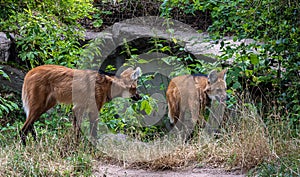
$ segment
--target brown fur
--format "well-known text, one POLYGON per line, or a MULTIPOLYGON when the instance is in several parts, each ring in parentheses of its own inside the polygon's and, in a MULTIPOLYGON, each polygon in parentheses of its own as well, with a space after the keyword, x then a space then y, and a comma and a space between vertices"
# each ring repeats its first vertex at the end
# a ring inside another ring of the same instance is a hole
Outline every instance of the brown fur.
POLYGON ((176 77, 171 80, 166 93, 169 111, 168 115, 170 119, 170 122, 174 125, 179 121, 177 120, 183 121, 184 117, 184 113, 187 111, 191 113, 191 117, 193 122, 202 123, 203 119, 204 110, 211 100, 216 100, 220 102, 220 103, 224 103, 226 96, 226 89, 225 74, 227 69, 217 73, 214 69, 207 77, 203 75, 185 75, 176 77))
POLYGON ((113 98, 120 96, 126 97, 137 96, 136 90, 137 84, 137 79, 140 75, 140 67, 135 70, 129 68, 121 73, 120 77, 104 75, 105 74, 100 74, 96 71, 71 69, 66 67, 54 65, 44 65, 32 69, 26 74, 23 85, 22 96, 23 105, 27 118, 20 132, 22 142, 24 145, 29 130, 31 132, 34 138, 36 138, 33 126, 33 123, 44 113, 58 103, 73 104, 73 111, 75 115, 74 117, 73 124, 77 136, 79 136, 81 122, 81 118, 85 112, 89 113, 91 134, 95 138, 97 135, 97 129, 98 117, 98 113, 102 106, 113 98))

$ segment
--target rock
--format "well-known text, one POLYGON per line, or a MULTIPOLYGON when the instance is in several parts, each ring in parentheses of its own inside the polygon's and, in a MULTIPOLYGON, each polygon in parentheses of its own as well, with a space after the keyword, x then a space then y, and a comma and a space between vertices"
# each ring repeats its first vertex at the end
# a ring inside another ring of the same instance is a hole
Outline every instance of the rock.
MULTIPOLYGON (((168 21, 163 18, 155 16, 148 16, 146 17, 141 17, 130 19, 115 23, 115 24, 101 32, 93 32, 87 31, 85 39, 87 40, 102 39, 102 44, 98 46, 100 46, 101 56, 97 58, 100 61, 105 61, 109 56, 113 54, 114 50, 118 47, 124 44, 124 38, 128 42, 138 39, 151 37, 169 40, 180 45, 184 47, 185 51, 194 55, 198 60, 202 60, 208 62, 215 62, 217 57, 224 54, 221 50, 221 44, 215 44, 215 41, 210 41, 207 33, 200 33, 198 32, 188 25, 178 21, 170 19, 168 21)), ((254 41, 250 39, 246 39, 242 41, 234 41, 232 37, 224 37, 224 47, 232 44, 237 46, 243 43, 248 44, 254 41)), ((226 61, 230 64, 233 59, 226 61)))
POLYGON ((142 17, 131 19, 116 23, 110 27, 101 32, 86 32, 85 40, 93 40, 97 38, 102 40, 103 45, 100 45, 100 49, 102 53, 100 58, 102 62, 118 47, 124 44, 124 38, 128 42, 138 39, 143 38, 147 38, 152 37, 156 38, 165 39, 175 42, 184 47, 185 51, 190 53, 194 55, 197 59, 204 60, 208 62, 215 62, 216 60, 213 55, 207 55, 210 54, 216 53, 215 48, 211 49, 212 45, 210 42, 206 42, 207 34, 203 33, 199 33, 188 25, 174 20, 169 20, 168 25, 164 18, 153 16, 148 17, 142 17))
POLYGON ((14 68, 10 66, 4 65, 0 65, 0 69, 2 70, 9 76, 10 80, 8 80, 1 75, 0 76, 0 89, 8 89, 8 90, 16 93, 21 94, 22 87, 23 83, 23 80, 25 76, 25 73, 18 69, 14 68))
POLYGON ((7 62, 10 55, 10 52, 9 52, 11 45, 12 42, 11 41, 9 38, 7 38, 6 34, 2 32, 0 32, 0 62, 7 62))
MULTIPOLYGON (((213 41, 209 41, 208 34, 198 32, 188 25, 178 21, 170 19, 168 21, 163 18, 155 16, 149 16, 145 17, 140 17, 126 20, 116 23, 110 27, 106 28, 104 31, 100 32, 87 31, 85 35, 85 41, 81 41, 82 45, 85 45, 87 41, 98 39, 101 41, 95 45, 100 46, 101 56, 97 56, 97 64, 104 61, 108 58, 116 58, 115 49, 120 46, 124 45, 124 38, 128 42, 138 39, 152 37, 169 40, 182 46, 186 52, 193 54, 198 60, 202 60, 208 62, 216 62, 216 57, 223 54, 220 48, 221 46, 213 41)), ((15 43, 2 32, 0 32, 0 62, 15 61, 19 63, 16 50, 15 43)), ((231 37, 225 37, 225 46, 232 44, 239 45, 242 43, 249 43, 253 40, 247 40, 234 42, 231 37)), ((86 49, 94 53, 94 48, 87 47, 86 49)), ((11 38, 14 38, 13 34, 11 38)), ((120 61, 124 63, 124 60, 120 61)))

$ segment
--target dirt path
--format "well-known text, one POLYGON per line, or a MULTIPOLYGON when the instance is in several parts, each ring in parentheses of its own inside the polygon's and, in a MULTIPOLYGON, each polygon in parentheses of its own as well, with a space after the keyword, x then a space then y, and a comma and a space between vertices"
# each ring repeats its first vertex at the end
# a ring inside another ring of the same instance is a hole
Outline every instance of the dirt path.
POLYGON ((240 171, 234 172, 227 172, 227 171, 223 169, 213 168, 195 168, 191 167, 179 170, 173 171, 169 170, 159 171, 154 171, 139 169, 132 169, 121 167, 116 165, 104 164, 99 164, 99 165, 97 169, 94 174, 94 176, 101 177, 155 177, 208 177, 212 176, 223 177, 244 177, 245 175, 240 173, 240 171))

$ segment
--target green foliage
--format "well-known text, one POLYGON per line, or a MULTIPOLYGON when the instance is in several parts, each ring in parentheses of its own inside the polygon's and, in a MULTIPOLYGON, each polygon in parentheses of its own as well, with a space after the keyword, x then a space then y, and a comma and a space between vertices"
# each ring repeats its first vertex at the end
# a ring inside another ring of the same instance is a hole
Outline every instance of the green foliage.
MULTIPOLYGON (((182 10, 187 14, 193 14, 195 12, 196 8, 194 8, 194 4, 189 1, 191 0, 161 0, 164 2, 161 5, 161 14, 162 16, 169 17, 170 14, 173 8, 177 8, 182 10)), ((199 1, 196 1, 196 3, 198 2, 199 4, 199 1)))
POLYGON ((16 36, 16 43, 19 49, 19 57, 24 61, 29 61, 31 68, 43 64, 58 64, 70 67, 74 66, 79 58, 79 56, 82 52, 82 49, 79 44, 79 40, 83 40, 84 30, 77 21, 83 18, 92 18, 90 14, 95 11, 90 1, 75 0, 61 1, 58 2, 54 1, 16 1, 12 0, 0 5, 5 9, 0 15, 3 17, 0 21, 0 31, 13 32, 16 36))
POLYGON ((0 75, 5 78, 5 79, 10 80, 9 75, 8 75, 3 71, 1 65, 0 68, 0 75))
MULTIPOLYGON (((232 68, 228 74, 228 86, 234 90, 242 90, 246 86, 255 87, 259 87, 268 101, 272 100, 277 106, 281 115, 290 123, 290 127, 296 130, 295 135, 299 134, 300 104, 299 99, 300 79, 300 52, 300 37, 299 18, 300 14, 298 1, 294 0, 290 1, 282 1, 272 0, 262 1, 256 0, 252 1, 238 0, 233 1, 227 0, 223 1, 207 0, 199 0, 191 2, 184 0, 165 0, 162 4, 162 15, 167 15, 174 7, 186 9, 186 14, 197 10, 211 13, 212 23, 208 30, 211 34, 211 38, 221 45, 221 47, 225 54, 219 58, 223 61, 230 61, 232 68), (239 41, 243 44, 238 46, 228 43, 223 37, 227 35, 231 35, 234 42, 239 41), (254 39, 248 43, 242 41, 248 38, 254 39)), ((272 115, 272 110, 268 113, 272 115)))
POLYGON ((0 98, 0 117, 2 118, 4 115, 9 113, 13 111, 19 110, 19 108, 17 104, 4 98, 1 95, 0 98))
MULTIPOLYGON (((124 133, 142 138, 143 140, 164 134, 164 127, 160 127, 160 125, 144 126, 144 119, 158 109, 157 106, 159 101, 150 97, 150 93, 160 93, 165 94, 167 89, 169 79, 181 75, 199 73, 208 74, 213 69, 218 68, 219 63, 207 63, 203 61, 194 59, 188 54, 184 54, 180 57, 176 56, 176 52, 181 52, 185 50, 173 40, 171 45, 168 40, 152 38, 148 41, 155 46, 147 51, 148 54, 156 52, 165 53, 171 56, 163 58, 159 61, 164 66, 168 65, 172 70, 167 79, 160 78, 159 72, 147 73, 143 74, 139 79, 138 85, 140 90, 143 90, 143 99, 136 102, 130 102, 121 98, 116 98, 111 102, 105 104, 101 111, 100 117, 101 121, 100 122, 105 125, 114 133, 124 133), (156 78, 155 82, 150 82, 156 78), (156 84, 160 81, 160 85, 156 84)), ((120 53, 128 56, 127 62, 123 65, 128 66, 134 66, 138 64, 141 66, 145 65, 156 60, 157 59, 147 59, 139 58, 138 50, 124 39, 124 50, 120 53)), ((115 70, 114 66, 108 65, 107 71, 115 70)), ((164 118, 161 119, 162 123, 164 123, 164 118)), ((154 68, 158 70, 161 68, 154 68)))
MULTIPOLYGON (((19 110, 19 108, 17 104, 12 101, 9 100, 9 98, 5 98, 1 96, 3 95, 0 93, 0 116, 1 118, 4 117, 5 114, 8 114, 13 111, 19 110)), ((6 79, 10 80, 9 76, 2 70, 1 71, 1 66, 0 68, 0 75, 6 79)))
POLYGON ((107 126, 111 132, 116 133, 123 133, 144 139, 144 140, 150 136, 155 135, 155 132, 159 134, 157 127, 153 126, 145 126, 144 123, 145 115, 150 115, 153 109, 157 109, 157 105, 155 100, 145 94, 140 101, 132 102, 127 99, 121 98, 115 98, 110 102, 105 104, 101 110, 100 117, 101 121, 99 123, 107 126))
POLYGON ((32 140, 28 142, 27 146, 19 146, 21 145, 18 140, 19 135, 17 130, 24 122, 15 122, 14 124, 5 127, 0 130, 0 151, 1 167, 0 172, 1 176, 92 176, 92 154, 91 150, 93 147, 86 148, 88 143, 84 141, 75 145, 73 138, 72 128, 64 126, 62 122, 56 126, 58 131, 53 131, 52 128, 42 127, 40 129, 41 122, 39 125, 37 131, 39 133, 44 132, 38 135, 38 143, 32 140))
POLYGON ((87 48, 86 49, 82 51, 81 55, 80 60, 77 61, 78 66, 77 67, 77 68, 82 69, 99 69, 99 63, 102 63, 101 59, 97 59, 100 58, 95 56, 101 56, 101 52, 99 46, 104 44, 101 38, 97 38, 95 39, 89 43, 87 48))
POLYGON ((101 27, 103 23, 103 21, 100 17, 100 14, 94 14, 93 17, 93 19, 95 19, 94 23, 93 21, 93 26, 96 28, 101 27))
POLYGON ((234 59, 233 64, 235 73, 232 73, 236 80, 232 79, 233 86, 239 85, 240 89, 242 84, 239 79, 243 77, 248 79, 249 84, 254 86, 265 87, 271 86, 270 93, 264 88, 265 94, 277 103, 282 109, 280 111, 282 115, 291 121, 290 126, 299 131, 298 121, 300 117, 299 94, 296 90, 300 90, 299 70, 300 72, 299 53, 300 30, 297 26, 299 25, 299 4, 294 1, 277 1, 269 0, 267 1, 253 1, 252 3, 248 1, 232 1, 222 4, 216 4, 212 9, 212 16, 215 20, 209 30, 216 33, 216 39, 226 34, 230 33, 235 35, 234 40, 240 40, 248 38, 255 39, 249 44, 244 43, 240 46, 234 47, 233 45, 222 48, 226 53, 221 59, 228 60, 233 57, 234 59))
MULTIPOLYGON (((162 15, 168 17, 174 7, 184 9, 187 14, 198 10, 199 11, 210 13, 212 23, 207 30, 210 34, 212 40, 221 45, 221 50, 225 53, 220 58, 220 62, 229 63, 231 67, 227 75, 228 91, 229 97, 228 108, 232 107, 236 104, 235 93, 245 90, 254 90, 252 97, 260 96, 261 99, 255 99, 257 105, 261 111, 262 116, 272 134, 278 138, 283 139, 288 139, 291 137, 299 137, 300 104, 299 100, 300 96, 300 43, 300 31, 299 24, 300 10, 299 1, 268 0, 264 1, 256 0, 237 0, 233 1, 227 0, 223 1, 207 0, 196 0, 192 2, 184 0, 165 0, 162 4, 162 15), (231 36, 232 42, 241 42, 241 45, 236 45, 227 41, 223 36, 231 36), (272 133, 280 131, 280 135, 272 133), (255 95, 261 91, 262 95, 255 95), (288 136, 282 136, 282 134, 288 134, 288 136), (247 42, 246 39, 253 39, 247 42), (279 131, 278 126, 282 126, 279 131)), ((290 176, 299 175, 299 160, 289 156, 274 162, 263 163, 259 168, 257 176, 290 176)))
POLYGON ((299 154, 295 154, 295 156, 285 157, 278 159, 275 160, 269 163, 264 163, 258 166, 255 173, 257 174, 254 176, 299 176, 300 172, 299 170, 300 163, 299 158, 299 154))
MULTIPOLYGON (((180 9, 187 14, 193 14, 197 11, 203 11, 211 14, 212 23, 208 30, 213 40, 220 44, 224 54, 220 58, 220 62, 228 62, 232 64, 227 76, 229 101, 228 108, 232 108, 238 103, 235 95, 236 91, 240 91, 247 87, 260 87, 272 108, 263 112, 263 117, 267 119, 276 115, 279 120, 265 120, 268 126, 283 121, 281 130, 269 126, 267 130, 276 131, 282 133, 291 127, 294 131, 288 135, 296 138, 299 134, 300 102, 300 82, 299 78, 300 64, 300 50, 299 5, 297 1, 269 0, 264 1, 254 0, 217 1, 213 0, 163 0, 161 7, 162 16, 168 17, 174 7, 180 9), (250 38, 254 40, 249 43, 242 43, 242 45, 236 46, 225 41, 223 37, 230 34, 234 42, 250 38)), ((58 64, 72 67, 78 62, 79 56, 83 54, 88 60, 93 61, 95 55, 100 55, 100 51, 94 50, 83 52, 78 41, 83 39, 83 30, 77 21, 85 17, 97 19, 93 24, 97 28, 104 23, 98 14, 90 15, 90 13, 95 11, 91 3, 83 0, 51 1, 23 1, 9 0, 1 4, 0 21, 0 31, 16 33, 16 42, 19 48, 19 57, 23 60, 29 62, 30 68, 42 64, 58 64)), ((70 142, 60 144, 63 140, 57 137, 60 133, 70 129, 71 123, 66 119, 70 115, 61 116, 67 112, 62 113, 55 111, 50 114, 44 114, 41 120, 37 122, 37 131, 40 138, 44 135, 50 148, 45 150, 48 145, 43 146, 39 153, 34 154, 34 150, 24 151, 19 149, 8 161, 7 167, 28 176, 48 176, 89 174, 91 173, 90 157, 84 155, 85 149, 77 153, 72 151, 65 155, 65 147, 69 148, 70 142), (54 158, 46 154, 56 155, 63 158, 62 164, 71 164, 72 170, 68 169, 63 173, 54 172, 44 167, 43 160, 39 159, 42 152, 47 162, 54 158), (28 153, 33 156, 27 159, 28 153), (59 148, 53 145, 57 143, 59 144, 59 148)), ((100 115, 100 124, 105 124, 111 131, 124 133, 144 139, 155 136, 162 131, 159 126, 143 126, 143 119, 157 109, 157 102, 147 95, 143 95, 143 99, 136 102, 130 102, 126 99, 116 99, 104 105, 100 115)), ((211 69, 216 68, 219 63, 210 65, 200 61, 196 61, 190 56, 177 56, 170 45, 164 45, 165 41, 159 39, 152 41, 155 48, 149 51, 166 53, 172 56, 161 59, 164 63, 173 66, 174 70, 169 77, 194 73, 208 73, 211 69)), ((259 175, 264 176, 274 175, 291 176, 299 173, 299 158, 295 154, 295 157, 287 157, 274 162, 264 163, 258 169, 259 175)), ((16 129, 21 126, 20 121, 13 125, 9 124, 5 127, 1 127, 0 143, 1 149, 5 147, 9 140, 16 141, 13 137, 18 137, 16 129)), ((132 48, 124 41, 129 63, 132 66, 149 62, 138 57, 138 49, 132 48)), ((0 117, 18 109, 17 105, 5 97, 0 97, 0 117)), ((155 77, 156 73, 140 77, 139 83, 147 88, 151 89, 151 85, 146 83, 155 77)), ((109 66, 108 71, 115 70, 114 66, 109 66)), ((0 69, 0 75, 7 77, 5 73, 0 69)), ((175 46, 179 51, 183 51, 183 47, 175 46)), ((165 90, 166 86, 162 84, 159 89, 165 90)), ((236 156, 232 156, 231 162, 235 160, 236 156)), ((172 43, 177 43, 176 39, 172 39, 172 43)), ((84 62, 88 65, 94 62, 84 62)), ((98 41, 96 47, 102 41, 98 41)), ((264 105, 262 102, 256 105, 264 105)))

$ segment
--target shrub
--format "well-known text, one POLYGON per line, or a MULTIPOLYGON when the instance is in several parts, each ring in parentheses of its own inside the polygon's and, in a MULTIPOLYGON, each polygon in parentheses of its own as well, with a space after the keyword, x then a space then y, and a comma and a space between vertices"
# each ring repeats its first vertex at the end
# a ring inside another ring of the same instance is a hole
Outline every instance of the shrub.
POLYGON ((19 51, 19 56, 23 61, 28 62, 30 68, 43 64, 58 64, 73 67, 82 52, 83 51, 78 41, 83 40, 84 30, 77 21, 85 17, 92 18, 90 14, 95 11, 90 1, 79 1, 75 0, 61 1, 58 2, 49 0, 45 1, 17 1, 11 0, 1 5, 4 10, 0 15, 3 17, 0 21, 0 31, 13 32, 16 36, 15 40, 19 51))
POLYGON ((205 11, 210 13, 212 19, 212 23, 207 30, 210 32, 212 39, 221 44, 221 49, 226 53, 219 58, 225 63, 231 63, 232 68, 228 75, 228 87, 237 90, 241 90, 246 87, 259 88, 261 95, 267 101, 271 100, 276 103, 276 107, 280 112, 281 118, 285 121, 289 122, 289 126, 295 130, 293 136, 299 135, 300 102, 298 98, 300 97, 298 90, 300 89, 300 65, 299 61, 300 53, 300 47, 299 43, 300 39, 299 17, 300 17, 299 5, 297 1, 279 1, 275 0, 259 1, 249 1, 241 0, 231 1, 227 0, 223 1, 208 0, 194 1, 193 2, 182 0, 165 0, 162 5, 163 13, 168 14, 172 8, 177 7, 186 9, 186 13, 191 13, 194 11, 205 11), (226 41, 223 37, 226 35, 231 35, 234 41, 241 41, 243 45, 237 46, 231 44, 225 45, 226 41), (251 43, 242 42, 248 38, 254 39, 251 43))
MULTIPOLYGON (((6 115, 13 111, 19 110, 19 108, 17 104, 12 101, 9 100, 9 97, 11 96, 5 96, 7 97, 1 96, 5 94, 1 93, 0 94, 0 116, 1 118, 6 117, 3 115, 6 115)), ((10 80, 9 76, 2 70, 1 71, 1 66, 0 69, 0 76, 1 76, 6 79, 10 80)), ((4 120, 0 120, 1 123, 4 120)))

